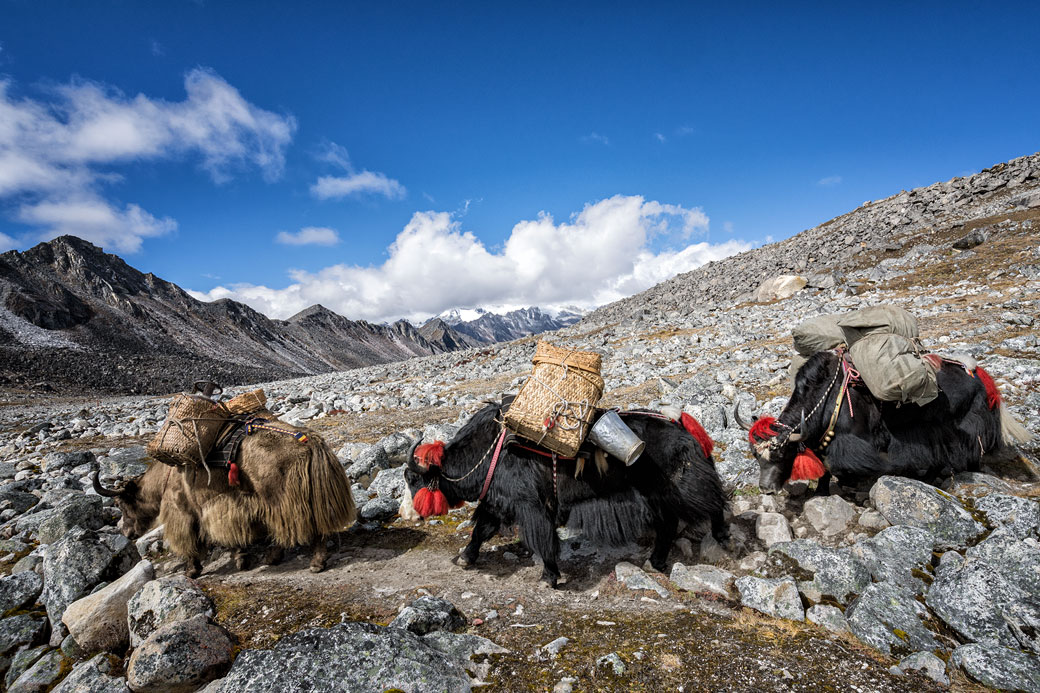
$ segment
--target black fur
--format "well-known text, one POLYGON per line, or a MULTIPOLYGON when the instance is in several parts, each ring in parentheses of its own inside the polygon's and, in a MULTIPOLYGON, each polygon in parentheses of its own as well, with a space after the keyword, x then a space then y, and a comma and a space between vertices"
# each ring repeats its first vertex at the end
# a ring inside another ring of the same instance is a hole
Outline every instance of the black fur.
MULTIPOLYGON (((462 553, 463 563, 475 563, 482 543, 494 535, 502 525, 518 524, 525 544, 544 561, 542 579, 555 586, 559 576, 557 527, 564 524, 580 530, 595 542, 616 544, 641 539, 652 530, 656 536, 650 563, 663 571, 681 519, 691 523, 710 521, 714 537, 722 543, 729 537, 723 514, 727 503, 719 477, 697 441, 676 423, 640 415, 625 415, 625 422, 646 445, 644 452, 631 467, 610 457, 606 474, 601 475, 592 459, 586 461, 581 475, 575 480, 575 460, 558 460, 557 488, 554 492, 551 459, 513 446, 502 451, 489 491, 475 511, 473 537, 462 553)), ((442 468, 433 467, 421 477, 409 469, 405 476, 413 493, 435 478, 450 503, 477 500, 493 455, 489 451, 501 431, 502 405, 493 404, 476 413, 445 448, 442 468), (464 480, 448 481, 471 472, 464 480)))
POLYGON ((850 387, 852 414, 846 400, 835 425, 833 440, 825 450, 819 445, 832 415, 841 382, 841 374, 822 404, 810 415, 834 378, 836 369, 840 368, 839 357, 832 352, 817 352, 797 372, 793 394, 778 419, 781 445, 771 453, 769 461, 759 460, 762 469, 763 489, 774 491, 779 487, 764 480, 788 479, 800 444, 784 442, 789 431, 798 428, 804 411, 807 418, 802 444, 818 453, 829 472, 846 482, 872 479, 888 474, 921 479, 933 484, 958 472, 978 470, 983 453, 998 451, 1002 445, 999 408, 989 409, 985 389, 979 380, 957 364, 944 363, 937 373, 939 396, 925 406, 877 401, 863 385, 850 387))

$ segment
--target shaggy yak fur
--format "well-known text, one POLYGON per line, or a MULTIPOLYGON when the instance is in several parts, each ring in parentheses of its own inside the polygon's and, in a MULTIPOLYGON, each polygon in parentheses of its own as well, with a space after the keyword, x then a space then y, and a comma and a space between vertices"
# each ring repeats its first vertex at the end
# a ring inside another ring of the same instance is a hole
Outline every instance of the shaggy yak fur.
POLYGON ((304 444, 282 433, 260 430, 244 437, 235 460, 240 470, 238 486, 231 487, 222 467, 211 468, 210 476, 201 466, 177 468, 154 462, 145 474, 112 490, 102 487, 94 473, 94 487, 100 494, 114 497, 122 512, 122 532, 133 539, 147 532, 157 520, 164 526, 164 536, 173 552, 189 561, 188 575, 199 574, 202 554, 211 544, 240 549, 269 538, 278 548, 310 544, 314 551, 310 567, 315 573, 323 569, 328 556, 326 540, 332 534, 352 524, 357 514, 347 475, 326 442, 310 431, 304 444))
POLYGON ((828 494, 831 473, 847 484, 887 475, 898 475, 920 479, 932 484, 955 473, 979 470, 981 457, 1019 439, 1021 429, 1005 411, 995 387, 986 388, 987 374, 979 367, 973 375, 958 364, 935 360, 940 366, 937 372, 938 398, 923 406, 879 401, 862 385, 850 385, 835 426, 831 443, 824 448, 820 445, 835 407, 842 374, 827 393, 840 365, 839 356, 832 351, 816 352, 796 374, 793 394, 775 423, 765 418, 752 425, 744 424, 760 467, 760 487, 765 492, 777 492, 792 475, 796 458, 813 452, 824 462, 817 493, 828 494), (806 422, 798 437, 803 415, 806 422))
MULTIPOLYGON (((644 452, 630 467, 611 457, 601 456, 598 464, 590 458, 576 475, 576 460, 558 460, 557 487, 554 491, 551 459, 516 446, 503 447, 487 494, 475 509, 472 539, 459 556, 464 566, 475 564, 482 543, 494 536, 502 525, 518 525, 525 543, 543 562, 542 580, 555 588, 559 576, 557 527, 566 524, 596 542, 615 544, 641 540, 651 529, 656 534, 650 564, 663 571, 681 519, 689 523, 710 522, 712 535, 721 543, 729 538, 723 515, 727 500, 712 461, 695 438, 674 422, 648 416, 626 415, 624 421, 646 445, 644 452)), ((405 477, 412 495, 424 487, 441 489, 450 505, 477 500, 486 478, 501 425, 503 404, 492 404, 474 415, 444 448, 441 466, 423 467, 410 454, 405 477)), ((582 451, 593 452, 597 449, 588 445, 582 451)))

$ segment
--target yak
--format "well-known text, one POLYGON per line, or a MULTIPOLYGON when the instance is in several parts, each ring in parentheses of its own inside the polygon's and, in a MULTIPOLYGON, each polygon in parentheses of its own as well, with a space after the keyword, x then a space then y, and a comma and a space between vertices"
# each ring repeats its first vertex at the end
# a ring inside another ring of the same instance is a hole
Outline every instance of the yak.
POLYGON ((989 374, 968 356, 955 360, 932 354, 925 356, 935 368, 939 393, 935 400, 923 405, 879 401, 853 377, 846 383, 844 374, 851 370, 842 353, 823 351, 815 353, 797 372, 792 395, 778 418, 762 417, 749 424, 735 411, 738 423, 749 432, 749 440, 760 467, 760 489, 774 494, 789 480, 820 480, 815 493, 827 495, 832 474, 848 485, 886 475, 906 476, 937 485, 942 479, 964 471, 978 471, 982 456, 999 451, 1006 445, 1028 441, 1030 435, 1006 412, 998 389, 989 374))
MULTIPOLYGON (((164 526, 164 536, 172 551, 187 561, 187 574, 194 578, 201 570, 201 559, 208 546, 217 545, 240 549, 269 538, 277 548, 311 544, 313 552, 310 568, 313 573, 323 570, 328 557, 327 537, 353 523, 357 514, 348 478, 334 453, 321 437, 308 431, 302 440, 274 430, 257 430, 243 438, 234 459, 238 472, 235 486, 227 475, 194 465, 176 467, 154 462, 143 475, 110 489, 101 485, 96 470, 93 475, 94 491, 103 496, 112 497, 122 512, 121 531, 130 538, 140 537, 158 521, 164 526)), ((278 423, 287 432, 301 432, 296 428, 278 423)))
POLYGON ((642 454, 630 467, 585 443, 577 458, 556 458, 526 443, 502 445, 500 453, 493 451, 504 432, 502 418, 507 401, 491 404, 474 414, 449 443, 438 442, 417 449, 421 436, 408 455, 405 479, 419 514, 440 514, 448 508, 423 510, 419 495, 425 489, 443 493, 441 505, 480 500, 473 517, 472 539, 458 557, 464 567, 475 564, 482 544, 504 525, 518 525, 523 541, 543 562, 542 581, 555 589, 559 580, 557 526, 565 525, 581 531, 594 542, 617 544, 638 541, 652 529, 656 537, 649 561, 655 569, 665 571, 668 554, 676 537, 680 518, 689 523, 710 522, 712 536, 722 544, 729 539, 724 516, 726 497, 710 456, 712 442, 692 417, 684 416, 699 432, 698 438, 664 415, 651 412, 622 412, 625 422, 646 445, 642 454))

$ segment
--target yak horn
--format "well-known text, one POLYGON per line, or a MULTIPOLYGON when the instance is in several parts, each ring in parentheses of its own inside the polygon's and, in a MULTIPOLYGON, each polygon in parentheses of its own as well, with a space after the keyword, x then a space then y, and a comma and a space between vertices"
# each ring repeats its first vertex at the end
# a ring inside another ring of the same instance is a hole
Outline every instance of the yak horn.
POLYGON ((100 496, 109 497, 118 497, 121 495, 121 491, 108 489, 102 486, 98 477, 99 473, 98 471, 94 471, 91 478, 94 491, 100 496))
POLYGON ((804 408, 801 413, 801 418, 798 430, 792 433, 789 437, 789 442, 797 442, 801 441, 804 436, 806 422, 804 408))
POLYGON ((423 440, 423 435, 421 431, 418 437, 410 448, 407 454, 406 463, 407 468, 413 472, 420 475, 425 474, 428 469, 425 469, 416 463, 414 458, 416 450, 423 440))
POLYGON ((740 410, 740 403, 738 402, 734 410, 734 415, 735 419, 739 426, 745 430, 751 431, 752 425, 748 423, 741 417, 740 410))

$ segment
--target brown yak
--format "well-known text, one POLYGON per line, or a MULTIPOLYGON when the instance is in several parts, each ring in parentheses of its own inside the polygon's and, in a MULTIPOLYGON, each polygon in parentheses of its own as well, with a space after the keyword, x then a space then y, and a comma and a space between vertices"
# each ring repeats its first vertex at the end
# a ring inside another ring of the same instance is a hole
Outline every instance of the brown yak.
MULTIPOLYGON (((97 494, 114 498, 123 515, 121 526, 124 535, 135 539, 149 530, 158 520, 164 527, 164 536, 171 550, 188 562, 187 574, 194 577, 201 571, 201 557, 211 544, 241 549, 269 537, 277 547, 312 545, 311 572, 322 571, 329 554, 325 543, 330 535, 349 526, 357 516, 348 478, 334 453, 323 439, 308 430, 304 443, 287 434, 260 429, 243 438, 235 461, 239 470, 239 485, 231 486, 223 467, 176 467, 154 462, 145 474, 109 490, 100 484, 96 470, 92 482, 97 494)), ((295 432, 300 430, 278 421, 279 427, 295 432)), ((235 561, 242 565, 241 553, 235 561)))

